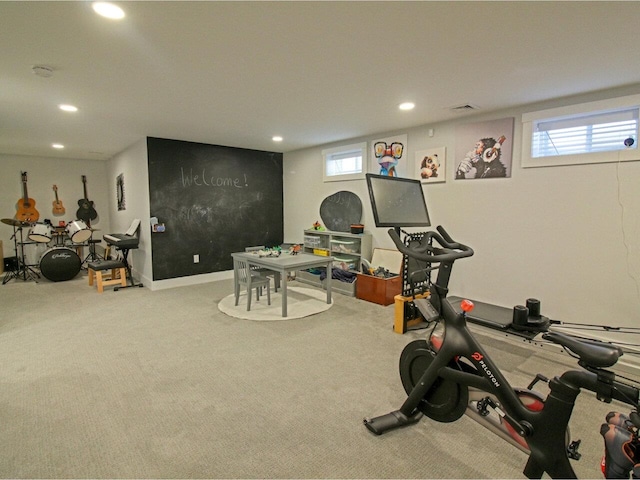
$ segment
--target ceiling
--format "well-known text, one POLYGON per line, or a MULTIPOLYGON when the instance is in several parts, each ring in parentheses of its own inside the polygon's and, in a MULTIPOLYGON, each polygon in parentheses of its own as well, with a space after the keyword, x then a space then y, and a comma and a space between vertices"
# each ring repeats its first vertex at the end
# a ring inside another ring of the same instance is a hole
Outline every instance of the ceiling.
POLYGON ((253 149, 284 152, 346 139, 394 131, 477 113, 451 110, 455 106, 472 105, 484 112, 560 97, 640 83, 640 2, 627 2, 483 2, 348 2, 308 1, 270 2, 156 1, 119 2, 127 16, 118 22, 95 15, 89 1, 0 2, 0 153, 67 158, 107 160, 145 136, 176 139, 253 149), (54 70, 50 79, 33 74, 33 65, 46 65, 54 70), (71 114, 57 109, 60 103, 74 104, 80 111, 71 114), (399 103, 412 100, 417 108, 408 112, 398 110, 399 103), (56 142, 66 145, 63 151, 50 148, 56 142), (285 138, 278 144, 271 140, 275 134, 285 138))

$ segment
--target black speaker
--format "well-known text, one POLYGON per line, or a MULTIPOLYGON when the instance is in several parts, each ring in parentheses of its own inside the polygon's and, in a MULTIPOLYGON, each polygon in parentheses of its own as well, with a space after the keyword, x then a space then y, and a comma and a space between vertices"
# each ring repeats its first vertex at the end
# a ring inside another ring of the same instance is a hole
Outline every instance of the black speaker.
POLYGON ((17 258, 18 257, 14 256, 12 257, 8 257, 4 258, 4 267, 5 271, 13 271, 17 270, 18 266, 17 258))

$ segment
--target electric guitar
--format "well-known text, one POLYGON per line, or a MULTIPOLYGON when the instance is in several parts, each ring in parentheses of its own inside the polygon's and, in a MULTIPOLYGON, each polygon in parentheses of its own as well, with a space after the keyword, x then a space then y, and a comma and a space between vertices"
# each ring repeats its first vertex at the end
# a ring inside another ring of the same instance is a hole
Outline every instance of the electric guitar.
POLYGON ((21 172, 23 188, 23 197, 17 201, 17 207, 18 210, 15 217, 18 220, 24 222, 36 222, 39 218, 39 213, 35 207, 35 201, 31 198, 29 198, 27 190, 27 172, 21 172))
POLYGON ((82 175, 83 186, 84 192, 84 198, 78 200, 78 205, 79 207, 76 214, 77 218, 82 220, 89 224, 91 220, 96 219, 98 214, 94 208, 94 202, 89 200, 87 196, 86 180, 86 176, 82 175))
POLYGON ((53 203, 53 214, 56 215, 62 215, 65 213, 65 209, 61 201, 59 200, 58 195, 58 189, 57 185, 53 184, 53 189, 55 193, 55 200, 53 203))

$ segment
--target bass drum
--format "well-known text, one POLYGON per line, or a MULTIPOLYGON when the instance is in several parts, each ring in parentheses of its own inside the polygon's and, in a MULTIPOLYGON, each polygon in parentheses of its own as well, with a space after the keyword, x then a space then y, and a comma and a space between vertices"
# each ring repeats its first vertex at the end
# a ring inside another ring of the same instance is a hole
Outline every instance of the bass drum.
MULTIPOLYGON (((445 423, 456 421, 465 413, 469 399, 469 387, 438 377, 430 389, 420 402, 418 409, 426 416, 437 421, 445 423)), ((433 360, 435 353, 430 349, 426 340, 416 340, 409 343, 404 349, 401 354, 399 367, 402 384, 407 394, 411 392, 433 360)), ((459 363, 453 362, 448 366, 461 370, 459 363)))
POLYGON ((81 271, 81 260, 74 250, 64 247, 54 247, 45 251, 40 260, 39 266, 41 272, 44 277, 54 282, 71 280, 81 271))

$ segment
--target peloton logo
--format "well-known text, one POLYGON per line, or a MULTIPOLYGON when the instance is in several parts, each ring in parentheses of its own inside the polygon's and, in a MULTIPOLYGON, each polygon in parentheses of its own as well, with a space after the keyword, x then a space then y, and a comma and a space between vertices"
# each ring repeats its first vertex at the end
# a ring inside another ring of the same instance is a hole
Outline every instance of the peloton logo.
POLYGON ((478 352, 475 352, 471 355, 474 360, 476 360, 485 373, 494 385, 494 386, 499 388, 500 384, 491 371, 487 366, 483 360, 483 355, 478 352))

